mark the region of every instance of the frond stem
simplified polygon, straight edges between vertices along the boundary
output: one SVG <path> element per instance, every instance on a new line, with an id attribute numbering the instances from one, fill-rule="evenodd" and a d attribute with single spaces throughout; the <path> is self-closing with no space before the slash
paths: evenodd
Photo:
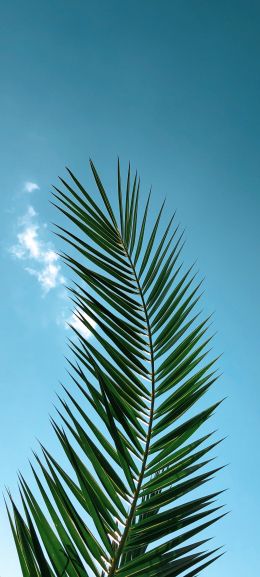
<path id="1" fill-rule="evenodd" d="M 128 537 L 132 522 L 135 512 L 142 484 L 149 452 L 153 422 L 155 397 L 155 372 L 154 367 L 155 363 L 153 350 L 152 335 L 148 313 L 141 285 L 134 265 L 120 234 L 120 239 L 123 245 L 126 254 L 130 262 L 139 293 L 141 299 L 147 327 L 147 333 L 150 352 L 151 374 L 151 403 L 149 417 L 149 422 L 142 465 L 139 477 L 131 506 L 122 537 L 113 559 L 108 573 L 108 577 L 113 577 L 119 565 L 125 544 Z"/>

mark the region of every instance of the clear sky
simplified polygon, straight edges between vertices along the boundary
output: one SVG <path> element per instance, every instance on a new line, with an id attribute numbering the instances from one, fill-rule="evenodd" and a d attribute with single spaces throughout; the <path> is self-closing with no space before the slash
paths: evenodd
<path id="1" fill-rule="evenodd" d="M 259 349 L 259 300 L 260 70 L 260 5 L 258 0 L 108 0 L 45 0 L 9 1 L 1 4 L 0 62 L 1 160 L 0 180 L 1 210 L 0 216 L 1 284 L 0 440 L 1 490 L 7 485 L 17 496 L 16 475 L 18 468 L 30 479 L 28 460 L 39 439 L 56 452 L 56 443 L 49 422 L 60 380 L 66 380 L 64 356 L 67 352 L 65 320 L 71 316 L 64 292 L 64 278 L 68 274 L 52 252 L 59 247 L 51 232 L 50 222 L 56 219 L 55 209 L 49 204 L 51 183 L 57 184 L 57 176 L 65 174 L 65 165 L 69 165 L 87 184 L 91 179 L 87 157 L 92 156 L 111 192 L 111 199 L 115 194 L 116 158 L 119 153 L 125 168 L 129 159 L 140 172 L 143 193 L 153 184 L 153 205 L 155 210 L 166 194 L 168 211 L 177 208 L 178 219 L 186 229 L 187 242 L 185 252 L 187 265 L 197 257 L 201 274 L 206 276 L 204 301 L 205 311 L 215 311 L 214 328 L 218 331 L 214 345 L 216 352 L 225 351 L 219 366 L 224 373 L 214 393 L 217 397 L 228 396 L 215 418 L 215 426 L 228 438 L 219 449 L 219 463 L 231 463 L 215 482 L 215 488 L 230 487 L 224 498 L 233 513 L 213 530 L 217 542 L 226 544 L 227 554 L 207 571 L 207 577 L 255 577 L 259 572 L 259 489 L 260 459 L 258 446 L 260 434 Z M 19 575 L 17 560 L 2 503 L 0 509 L 0 577 L 15 577 Z"/>

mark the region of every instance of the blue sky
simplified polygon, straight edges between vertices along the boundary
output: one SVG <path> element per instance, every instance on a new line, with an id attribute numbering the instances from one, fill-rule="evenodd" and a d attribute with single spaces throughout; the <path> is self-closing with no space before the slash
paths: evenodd
<path id="1" fill-rule="evenodd" d="M 259 488 L 260 459 L 257 444 L 260 435 L 259 350 L 259 246 L 260 42 L 259 38 L 260 6 L 257 0 L 184 1 L 179 0 L 83 1 L 54 0 L 22 2 L 11 0 L 2 4 L 0 46 L 1 92 L 1 163 L 0 180 L 1 202 L 1 294 L 0 433 L 1 491 L 6 484 L 16 496 L 16 473 L 20 468 L 30 480 L 28 461 L 39 437 L 54 452 L 58 449 L 49 422 L 60 380 L 67 381 L 64 356 L 67 352 L 65 322 L 71 314 L 64 289 L 68 274 L 52 252 L 60 246 L 51 233 L 51 222 L 58 216 L 49 202 L 51 186 L 69 165 L 85 183 L 90 183 L 89 156 L 93 158 L 113 199 L 115 192 L 116 158 L 119 153 L 125 168 L 129 159 L 140 173 L 144 194 L 153 185 L 153 205 L 156 210 L 166 194 L 169 211 L 177 208 L 178 219 L 186 229 L 186 264 L 197 258 L 200 273 L 206 276 L 204 302 L 205 312 L 215 311 L 214 328 L 218 331 L 214 344 L 216 352 L 225 352 L 219 364 L 224 373 L 214 393 L 217 397 L 228 396 L 215 418 L 215 424 L 228 439 L 219 449 L 219 463 L 230 463 L 215 483 L 216 488 L 230 487 L 225 499 L 233 513 L 214 529 L 217 543 L 226 544 L 227 554 L 207 571 L 207 577 L 256 575 L 259 571 Z M 17 560 L 2 503 L 0 507 L 0 577 L 19 575 Z"/>

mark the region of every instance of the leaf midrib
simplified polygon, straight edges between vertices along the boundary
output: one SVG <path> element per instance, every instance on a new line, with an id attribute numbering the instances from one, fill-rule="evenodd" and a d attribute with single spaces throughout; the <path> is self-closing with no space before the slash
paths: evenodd
<path id="1" fill-rule="evenodd" d="M 113 577 L 118 567 L 131 526 L 140 492 L 144 476 L 150 445 L 154 414 L 155 392 L 155 373 L 154 366 L 155 364 L 153 348 L 152 335 L 150 324 L 148 311 L 147 309 L 141 284 L 136 271 L 135 266 L 119 232 L 121 242 L 124 248 L 124 250 L 130 263 L 137 286 L 139 294 L 141 299 L 147 326 L 147 334 L 150 353 L 151 373 L 151 403 L 146 442 L 142 465 L 133 499 L 122 537 L 113 559 L 108 573 L 108 577 Z"/>

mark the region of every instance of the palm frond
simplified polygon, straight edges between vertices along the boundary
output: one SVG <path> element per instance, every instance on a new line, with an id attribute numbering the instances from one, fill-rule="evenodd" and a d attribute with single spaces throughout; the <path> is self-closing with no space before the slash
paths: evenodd
<path id="1" fill-rule="evenodd" d="M 183 245 L 183 234 L 175 223 L 174 214 L 161 232 L 164 204 L 160 209 L 148 235 L 148 225 L 150 194 L 140 218 L 140 180 L 136 173 L 133 179 L 129 167 L 124 194 L 119 161 L 117 178 L 118 188 L 119 223 L 94 164 L 89 161 L 103 208 L 69 170 L 70 182 L 61 179 L 62 189 L 55 187 L 54 204 L 70 222 L 70 229 L 57 225 L 56 235 L 69 246 L 69 253 L 60 253 L 64 261 L 73 272 L 75 280 L 69 290 L 78 318 L 92 335 L 91 340 L 72 327 L 77 338 L 70 339 L 70 347 L 74 354 L 74 361 L 69 360 L 71 376 L 78 395 L 64 387 L 68 400 L 60 399 L 62 408 L 58 410 L 60 422 L 51 421 L 69 464 L 68 471 L 42 446 L 42 456 L 35 455 L 40 472 L 31 466 L 43 503 L 41 507 L 24 479 L 20 476 L 20 487 L 24 516 L 11 499 L 12 513 L 8 513 L 24 577 L 102 577 L 160 576 L 195 575 L 221 555 L 217 550 L 201 550 L 208 539 L 197 541 L 192 539 L 223 516 L 215 502 L 220 492 L 197 496 L 191 494 L 215 476 L 220 467 L 212 467 L 210 454 L 220 441 L 209 441 L 211 433 L 192 438 L 215 412 L 220 402 L 199 410 L 193 408 L 218 378 L 215 366 L 216 358 L 206 360 L 212 335 L 208 335 L 210 318 L 200 319 L 201 314 L 197 309 L 201 285 L 192 267 L 183 272 L 179 259 Z"/>

